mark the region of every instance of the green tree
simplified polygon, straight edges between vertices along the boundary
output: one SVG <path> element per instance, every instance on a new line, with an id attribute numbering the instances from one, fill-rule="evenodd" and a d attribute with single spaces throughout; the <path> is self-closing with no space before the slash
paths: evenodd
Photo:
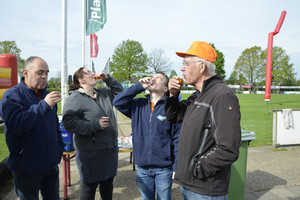
<path id="1" fill-rule="evenodd" d="M 18 74 L 21 78 L 23 75 L 23 69 L 25 61 L 26 60 L 22 59 L 20 55 L 21 51 L 17 46 L 16 42 L 14 41 L 3 41 L 1 42 L 0 43 L 0 54 L 7 53 L 15 55 L 17 57 L 18 65 Z"/>
<path id="2" fill-rule="evenodd" d="M 289 63 L 290 59 L 290 58 L 286 53 L 281 47 L 273 47 L 272 64 L 272 84 L 275 85 L 291 86 L 296 84 L 296 72 L 294 72 L 293 64 Z M 265 59 L 265 68 L 266 68 L 267 49 L 265 49 L 262 53 L 262 57 L 266 58 Z M 261 71 L 264 78 L 266 75 L 266 69 L 265 69 Z"/>
<path id="3" fill-rule="evenodd" d="M 59 76 L 57 79 L 56 77 L 54 84 L 55 84 L 55 88 L 60 88 L 61 86 L 61 79 Z"/>
<path id="4" fill-rule="evenodd" d="M 223 80 L 225 79 L 226 75 L 226 73 L 224 69 L 225 61 L 224 54 L 215 47 L 214 44 L 211 43 L 210 45 L 216 50 L 217 55 L 218 55 L 216 60 L 215 63 L 216 68 L 215 72 L 221 76 Z"/>
<path id="5" fill-rule="evenodd" d="M 170 74 L 169 79 L 171 79 L 175 74 L 177 77 L 177 74 L 175 70 L 173 69 Z"/>
<path id="6" fill-rule="evenodd" d="M 226 80 L 226 84 L 233 85 L 239 84 L 238 76 L 236 71 L 232 71 L 232 74 L 231 72 L 230 76 L 228 80 Z"/>
<path id="7" fill-rule="evenodd" d="M 165 56 L 164 54 L 164 50 L 162 49 L 153 49 L 149 55 L 149 57 L 148 66 L 153 69 L 154 73 L 161 72 L 165 73 L 166 75 L 170 70 L 170 68 L 169 68 L 171 64 L 170 59 Z"/>
<path id="8" fill-rule="evenodd" d="M 255 47 L 249 48 L 244 50 L 241 55 L 238 59 L 236 63 L 235 62 L 234 70 L 237 74 L 239 76 L 241 75 L 247 79 L 247 82 L 252 84 L 256 82 L 259 82 L 260 80 L 263 76 L 263 72 L 264 60 L 262 57 L 262 52 L 261 47 L 253 46 Z"/>
<path id="9" fill-rule="evenodd" d="M 61 86 L 61 78 L 60 77 L 56 78 L 52 77 L 52 78 L 48 80 L 47 84 L 49 88 L 60 88 Z"/>
<path id="10" fill-rule="evenodd" d="M 52 78 L 48 80 L 47 84 L 49 88 L 55 88 L 55 78 Z"/>
<path id="11" fill-rule="evenodd" d="M 242 75 L 244 74 L 238 74 L 236 71 L 232 71 L 232 72 L 229 78 L 226 82 L 226 84 L 235 85 L 241 85 L 245 83 L 247 83 L 247 79 Z"/>
<path id="12" fill-rule="evenodd" d="M 114 53 L 112 57 L 112 61 L 110 63 L 110 71 L 117 80 L 122 82 L 125 81 L 135 82 L 141 77 L 147 74 L 148 67 L 147 66 L 148 58 L 142 46 L 138 41 L 131 40 L 128 40 L 124 41 L 120 44 L 118 46 L 114 51 Z"/>

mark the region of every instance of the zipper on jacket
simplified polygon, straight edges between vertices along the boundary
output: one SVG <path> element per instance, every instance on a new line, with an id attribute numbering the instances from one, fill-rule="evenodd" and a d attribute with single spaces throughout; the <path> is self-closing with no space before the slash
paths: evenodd
<path id="1" fill-rule="evenodd" d="M 150 116 L 149 125 L 150 123 L 149 128 L 149 135 L 151 135 L 152 127 L 151 125 L 152 121 L 152 116 L 153 116 L 151 112 Z"/>

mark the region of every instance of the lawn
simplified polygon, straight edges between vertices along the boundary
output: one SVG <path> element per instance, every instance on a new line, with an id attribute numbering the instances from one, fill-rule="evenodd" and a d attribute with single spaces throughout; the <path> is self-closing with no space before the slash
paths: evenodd
<path id="1" fill-rule="evenodd" d="M 8 156 L 8 150 L 5 140 L 4 131 L 4 127 L 0 127 L 0 162 Z"/>
<path id="2" fill-rule="evenodd" d="M 250 146 L 259 146 L 272 145 L 273 118 L 273 113 L 268 114 L 272 110 L 277 109 L 300 109 L 300 95 L 276 94 L 271 94 L 271 102 L 264 102 L 264 94 L 237 94 L 238 99 L 239 99 L 241 115 L 241 128 L 249 130 L 255 133 L 256 139 L 250 142 Z M 181 99 L 185 99 L 190 95 L 183 94 Z"/>
<path id="3" fill-rule="evenodd" d="M 268 114 L 270 110 L 277 109 L 300 109 L 300 95 L 274 94 L 271 95 L 271 101 L 266 103 L 264 100 L 264 95 L 256 94 L 237 94 L 240 103 L 241 111 L 241 127 L 254 132 L 257 140 L 253 140 L 250 144 L 250 146 L 259 146 L 272 145 L 272 138 L 273 114 Z M 4 132 L 3 127 L 0 127 L 0 149 L 1 147 L 0 156 L 0 162 L 8 155 L 8 150 L 6 146 Z M 182 94 L 182 99 L 186 99 L 190 94 Z M 60 102 L 57 107 L 60 114 Z M 145 94 L 141 94 L 137 96 L 142 96 Z"/>
<path id="4" fill-rule="evenodd" d="M 277 109 L 275 110 L 282 109 L 300 109 L 300 95 L 284 94 L 271 94 L 271 102 L 264 102 L 264 95 L 256 94 L 254 95 L 238 94 L 241 110 L 241 127 L 249 130 L 255 132 L 256 139 L 250 143 L 250 146 L 259 146 L 272 145 L 273 118 L 273 112 L 269 113 L 272 110 Z"/>

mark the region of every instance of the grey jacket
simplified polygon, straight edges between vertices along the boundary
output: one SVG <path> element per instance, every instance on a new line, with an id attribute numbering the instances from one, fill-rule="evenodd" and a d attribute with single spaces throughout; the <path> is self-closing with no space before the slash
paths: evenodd
<path id="1" fill-rule="evenodd" d="M 113 110 L 112 102 L 115 95 L 121 92 L 123 89 L 122 85 L 115 79 L 112 77 L 107 77 L 109 78 L 105 81 L 110 90 L 105 88 L 95 89 L 96 94 L 96 98 L 93 98 L 86 94 L 83 89 L 71 92 L 71 94 L 66 100 L 63 110 L 63 125 L 66 130 L 75 134 L 74 139 L 77 150 L 88 151 L 94 151 L 112 148 L 117 146 L 117 138 L 118 134 L 117 123 Z M 105 129 L 101 129 L 99 122 L 99 119 L 104 116 L 109 117 L 109 126 Z"/>

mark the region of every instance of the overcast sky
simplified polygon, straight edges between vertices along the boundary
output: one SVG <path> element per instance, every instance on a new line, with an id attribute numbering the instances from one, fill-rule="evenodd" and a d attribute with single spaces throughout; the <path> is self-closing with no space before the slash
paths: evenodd
<path id="1" fill-rule="evenodd" d="M 233 69 L 235 63 L 244 49 L 258 46 L 266 50 L 268 41 L 268 33 L 273 32 L 283 10 L 287 11 L 286 17 L 279 33 L 275 35 L 273 45 L 283 48 L 290 57 L 290 63 L 294 63 L 294 68 L 297 73 L 297 79 L 300 79 L 300 0 L 250 0 L 246 1 L 234 0 L 214 0 L 210 1 L 194 0 L 107 0 L 107 22 L 102 30 L 97 33 L 98 37 L 99 51 L 98 57 L 94 61 L 97 73 L 102 70 L 108 58 L 112 56 L 115 48 L 124 40 L 130 39 L 140 42 L 147 53 L 156 48 L 164 49 L 166 55 L 172 62 L 172 67 L 181 76 L 180 70 L 182 59 L 176 55 L 174 51 L 186 51 L 194 41 L 204 41 L 215 44 L 216 48 L 225 55 L 225 71 L 228 78 Z M 1 22 L 0 41 L 11 40 L 16 41 L 18 47 L 22 50 L 21 57 L 25 59 L 33 55 L 40 56 L 46 60 L 50 68 L 50 77 L 57 76 L 61 72 L 62 54 L 62 0 L 0 0 L 1 15 Z M 68 74 L 72 75 L 81 65 L 82 11 L 82 0 L 68 0 L 68 41 Z M 86 64 L 89 64 L 89 37 L 87 37 L 86 54 Z"/>

